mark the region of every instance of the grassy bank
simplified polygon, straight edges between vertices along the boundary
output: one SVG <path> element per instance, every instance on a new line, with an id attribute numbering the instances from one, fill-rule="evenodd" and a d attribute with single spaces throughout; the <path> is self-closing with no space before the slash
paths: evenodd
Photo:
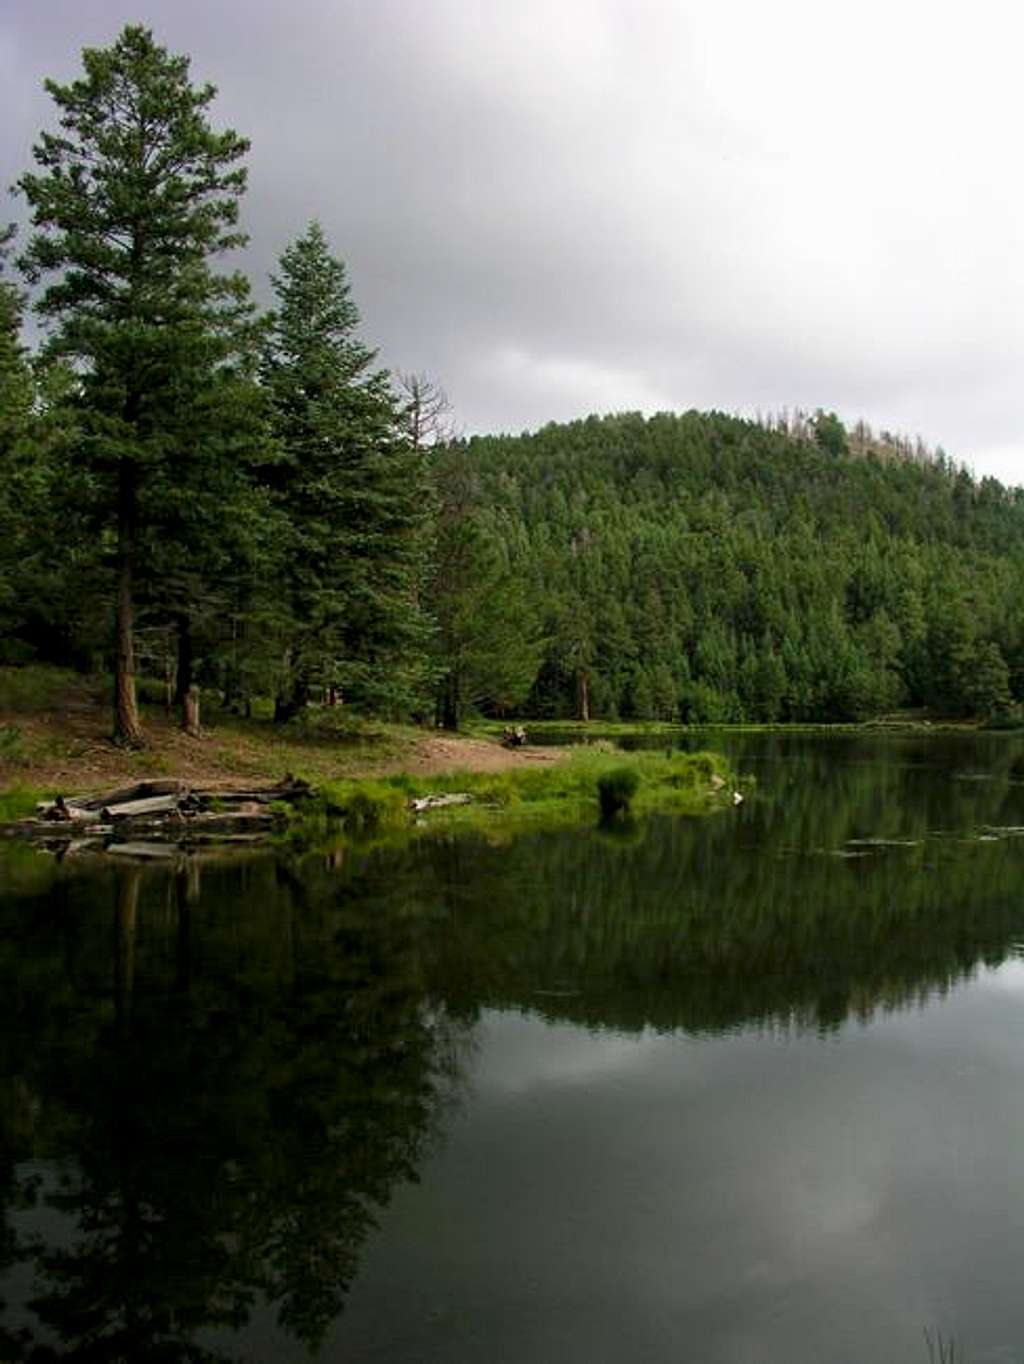
<path id="1" fill-rule="evenodd" d="M 338 707 L 311 707 L 287 727 L 275 727 L 267 713 L 241 718 L 209 704 L 204 707 L 202 738 L 185 736 L 158 702 L 159 689 L 141 688 L 147 748 L 135 753 L 117 749 L 109 742 L 109 679 L 82 677 L 50 668 L 0 668 L 0 824 L 33 814 L 36 803 L 45 798 L 103 793 L 151 777 L 174 777 L 209 791 L 277 783 L 286 773 L 306 779 L 318 793 L 313 800 L 283 811 L 290 835 L 303 840 L 329 828 L 357 836 L 376 836 L 382 830 L 480 825 L 510 830 L 523 824 L 597 821 L 604 783 L 606 808 L 638 817 L 653 810 L 698 812 L 730 799 L 732 777 L 723 758 L 665 750 L 619 753 L 610 743 L 506 750 L 494 734 L 454 735 L 364 719 Z M 464 805 L 424 811 L 415 822 L 409 810 L 412 800 L 456 794 L 469 797 Z"/>
<path id="2" fill-rule="evenodd" d="M 698 815 L 732 804 L 733 779 L 725 760 L 716 754 L 627 754 L 574 748 L 561 762 L 540 768 L 497 772 L 456 771 L 427 777 L 400 772 L 380 778 L 341 777 L 316 783 L 309 796 L 272 806 L 279 822 L 264 835 L 270 840 L 300 850 L 341 846 L 345 841 L 392 841 L 475 828 L 494 838 L 506 838 L 531 827 L 564 827 L 588 822 L 623 831 L 636 825 L 636 818 L 656 812 Z M 0 825 L 29 816 L 46 793 L 24 786 L 0 796 Z M 172 843 L 203 836 L 204 830 L 176 822 L 161 830 L 148 827 L 120 837 Z M 46 826 L 46 836 L 55 835 L 70 826 Z"/>
<path id="3" fill-rule="evenodd" d="M 415 819 L 421 827 L 460 827 L 483 824 L 511 828 L 541 822 L 549 825 L 598 821 L 602 816 L 602 789 L 626 793 L 616 807 L 619 816 L 642 816 L 653 812 L 702 813 L 732 802 L 732 775 L 724 758 L 714 753 L 683 754 L 623 753 L 577 748 L 567 753 L 564 761 L 544 767 L 495 772 L 455 771 L 430 777 L 400 773 L 376 780 L 343 779 L 321 783 L 316 799 L 306 808 L 293 814 L 292 829 L 298 833 L 339 824 L 348 832 L 364 835 L 410 826 L 410 805 L 416 799 L 461 795 L 469 797 L 467 803 L 426 810 Z"/>

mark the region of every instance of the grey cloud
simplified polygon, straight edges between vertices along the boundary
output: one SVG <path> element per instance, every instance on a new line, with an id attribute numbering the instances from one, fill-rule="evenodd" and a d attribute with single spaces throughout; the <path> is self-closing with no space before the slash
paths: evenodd
<path id="1" fill-rule="evenodd" d="M 521 428 L 598 409 L 711 406 L 743 411 L 821 405 L 915 434 L 1007 479 L 1020 479 L 1015 381 L 1024 359 L 1024 274 L 1018 248 L 1024 205 L 1008 174 L 1016 116 L 1009 53 L 1018 34 L 1002 11 L 967 31 L 913 0 L 893 14 L 878 3 L 829 19 L 805 0 L 775 6 L 611 0 L 492 0 L 487 5 L 458 0 L 310 0 L 297 4 L 143 0 L 130 8 L 116 0 L 14 0 L 0 21 L 0 69 L 9 74 L 0 170 L 13 180 L 50 108 L 38 89 L 42 76 L 72 74 L 81 45 L 110 42 L 122 22 L 140 17 L 221 91 L 214 113 L 252 138 L 248 268 L 264 297 L 266 276 L 282 247 L 316 214 L 347 264 L 368 335 L 391 365 L 434 372 L 449 390 L 467 429 Z"/>

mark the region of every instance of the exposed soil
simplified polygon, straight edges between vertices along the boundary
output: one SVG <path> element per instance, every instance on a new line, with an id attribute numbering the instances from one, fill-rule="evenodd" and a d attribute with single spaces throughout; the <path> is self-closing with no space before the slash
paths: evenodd
<path id="1" fill-rule="evenodd" d="M 507 749 L 495 741 L 455 736 L 425 735 L 414 741 L 408 751 L 401 759 L 375 769 L 379 773 L 403 771 L 425 775 L 433 775 L 454 771 L 495 772 L 553 763 L 564 757 L 567 749 L 537 748 Z"/>
<path id="2" fill-rule="evenodd" d="M 381 776 L 404 771 L 425 777 L 459 770 L 495 772 L 557 762 L 565 750 L 531 748 L 508 750 L 497 741 L 388 726 L 351 735 L 280 735 L 270 723 L 247 723 L 216 715 L 199 739 L 189 737 L 158 708 L 147 707 L 143 715 L 148 746 L 138 753 L 119 749 L 110 741 L 111 719 L 103 691 L 86 680 L 69 681 L 40 710 L 0 709 L 0 730 L 9 725 L 17 734 L 13 752 L 0 750 L 0 790 L 18 785 L 72 794 L 98 791 L 156 776 L 180 777 L 191 785 L 211 788 L 257 781 L 274 782 L 290 771 L 314 781 L 335 776 Z"/>

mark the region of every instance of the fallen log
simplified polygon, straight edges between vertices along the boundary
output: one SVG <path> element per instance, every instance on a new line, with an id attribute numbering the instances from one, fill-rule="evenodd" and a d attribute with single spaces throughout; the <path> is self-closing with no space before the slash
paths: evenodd
<path id="1" fill-rule="evenodd" d="M 410 801 L 410 809 L 417 813 L 434 809 L 465 805 L 472 802 L 473 797 L 468 793 L 449 793 L 445 794 L 432 795 L 419 798 L 415 798 Z"/>
<path id="2" fill-rule="evenodd" d="M 266 805 L 279 800 L 287 801 L 300 799 L 311 794 L 312 789 L 306 781 L 290 777 L 272 787 L 254 788 L 242 788 L 226 790 L 206 789 L 196 789 L 191 793 L 193 798 L 207 804 L 216 802 L 223 804 L 255 801 Z"/>
<path id="3" fill-rule="evenodd" d="M 59 794 L 54 801 L 39 802 L 36 807 L 39 818 L 50 823 L 94 823 L 100 820 L 100 812 L 85 807 L 74 801 L 67 801 Z"/>
<path id="4" fill-rule="evenodd" d="M 157 852 L 139 852 L 139 848 L 180 848 L 199 842 L 263 840 L 284 817 L 271 807 L 275 801 L 296 802 L 310 795 L 312 788 L 304 781 L 289 774 L 276 786 L 257 789 L 193 792 L 184 781 L 173 779 L 143 782 L 99 796 L 39 802 L 35 818 L 0 827 L 0 833 L 31 838 L 62 855 L 71 847 L 78 851 L 83 833 L 89 837 L 86 846 L 111 838 L 111 851 L 123 856 L 157 856 Z"/>
<path id="5" fill-rule="evenodd" d="M 135 800 L 104 804 L 100 813 L 103 819 L 114 820 L 147 816 L 180 813 L 181 798 L 175 795 L 157 795 Z"/>
<path id="6" fill-rule="evenodd" d="M 74 799 L 74 805 L 80 809 L 101 811 L 105 808 L 159 796 L 175 795 L 183 797 L 188 794 L 189 788 L 185 782 L 179 779 L 157 779 L 141 782 L 129 787 L 118 789 L 99 796 Z"/>

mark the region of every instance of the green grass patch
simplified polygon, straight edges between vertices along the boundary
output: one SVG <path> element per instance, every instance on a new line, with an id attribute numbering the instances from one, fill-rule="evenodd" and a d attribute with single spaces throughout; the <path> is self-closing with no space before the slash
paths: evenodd
<path id="1" fill-rule="evenodd" d="M 507 831 L 536 824 L 561 825 L 599 820 L 602 810 L 601 788 L 630 793 L 627 804 L 618 808 L 624 813 L 642 815 L 659 811 L 698 814 L 723 805 L 729 794 L 731 774 L 724 758 L 712 753 L 620 753 L 580 747 L 561 762 L 494 773 L 456 772 L 424 778 L 407 773 L 374 781 L 337 780 L 320 783 L 316 799 L 292 812 L 290 833 L 307 841 L 315 826 L 325 830 L 339 825 L 357 838 L 380 838 L 414 829 L 410 802 L 417 797 L 459 792 L 471 795 L 471 804 L 426 811 L 417 823 L 419 831 L 464 826 Z"/>
<path id="2" fill-rule="evenodd" d="M 641 838 L 640 817 L 655 812 L 701 815 L 731 803 L 732 775 L 725 759 L 718 754 L 640 751 L 628 754 L 580 746 L 560 762 L 488 773 L 458 771 L 434 776 L 403 773 L 373 780 L 338 778 L 314 781 L 315 796 L 294 806 L 281 807 L 288 821 L 277 841 L 299 853 L 336 845 L 339 837 L 364 845 L 390 843 L 458 831 L 474 831 L 500 841 L 537 827 L 555 828 L 590 823 L 621 827 L 622 837 Z M 414 798 L 463 792 L 471 797 L 470 803 L 417 812 L 411 807 Z M 629 800 L 615 820 L 602 819 L 602 788 L 622 793 L 629 787 Z"/>
<path id="3" fill-rule="evenodd" d="M 37 803 L 49 798 L 49 793 L 26 786 L 14 786 L 0 793 L 0 823 L 10 823 L 34 814 Z"/>
<path id="4" fill-rule="evenodd" d="M 726 784 L 731 776 L 725 757 L 713 753 L 654 752 L 642 750 L 627 753 L 590 747 L 575 747 L 564 761 L 491 773 L 456 772 L 433 778 L 406 779 L 411 794 L 420 795 L 436 792 L 467 791 L 481 803 L 503 808 L 567 803 L 581 807 L 596 815 L 599 809 L 599 782 L 611 773 L 627 771 L 635 775 L 634 808 L 639 812 L 669 808 L 701 808 L 712 798 L 712 778 Z"/>
<path id="5" fill-rule="evenodd" d="M 401 786 L 391 782 L 376 780 L 339 780 L 320 784 L 315 804 L 330 818 L 340 821 L 348 832 L 359 834 L 375 832 L 379 829 L 402 824 L 407 818 L 409 796 Z"/>

